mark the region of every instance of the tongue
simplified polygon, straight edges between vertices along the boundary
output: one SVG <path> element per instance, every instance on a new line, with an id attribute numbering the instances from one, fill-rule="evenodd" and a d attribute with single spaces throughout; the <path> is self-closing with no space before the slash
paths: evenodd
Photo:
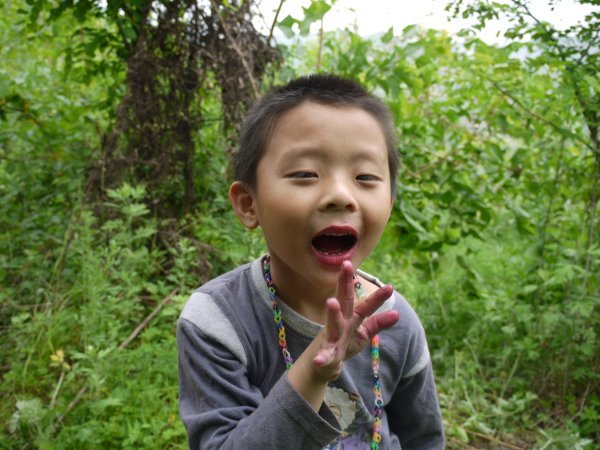
<path id="1" fill-rule="evenodd" d="M 320 252 L 328 254 L 338 254 L 343 252 L 347 250 L 351 247 L 353 238 L 350 236 L 342 236 L 323 235 L 316 237 L 313 241 L 313 246 Z"/>

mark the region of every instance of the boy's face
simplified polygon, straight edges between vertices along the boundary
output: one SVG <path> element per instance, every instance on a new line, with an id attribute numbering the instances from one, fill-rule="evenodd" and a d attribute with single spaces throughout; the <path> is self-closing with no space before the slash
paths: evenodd
<path id="1" fill-rule="evenodd" d="M 391 212 L 392 200 L 386 142 L 381 126 L 369 113 L 358 108 L 331 106 L 308 102 L 286 112 L 279 121 L 257 167 L 257 184 L 252 196 L 252 210 L 256 217 L 256 224 L 261 226 L 270 252 L 273 277 L 278 287 L 304 286 L 318 292 L 335 291 L 340 264 L 349 259 L 357 268 L 370 253 L 380 238 Z"/>

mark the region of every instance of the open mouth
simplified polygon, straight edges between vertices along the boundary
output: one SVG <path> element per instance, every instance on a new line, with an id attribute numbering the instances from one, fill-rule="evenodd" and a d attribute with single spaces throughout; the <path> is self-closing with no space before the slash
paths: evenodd
<path id="1" fill-rule="evenodd" d="M 324 233 L 317 236 L 312 240 L 312 244 L 315 250 L 316 250 L 320 253 L 327 255 L 337 255 L 344 254 L 351 250 L 355 245 L 357 241 L 357 237 L 355 235 L 348 233 Z"/>

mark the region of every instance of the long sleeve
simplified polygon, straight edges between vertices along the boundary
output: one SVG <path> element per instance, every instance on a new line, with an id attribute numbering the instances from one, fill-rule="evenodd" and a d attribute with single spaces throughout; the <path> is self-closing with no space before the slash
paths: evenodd
<path id="1" fill-rule="evenodd" d="M 402 367 L 398 378 L 394 381 L 395 385 L 392 396 L 385 408 L 391 435 L 397 436 L 403 450 L 443 450 L 445 445 L 443 425 L 434 379 L 429 351 L 424 330 L 417 315 L 404 299 L 398 294 L 396 304 L 401 316 L 398 329 L 387 330 L 386 335 L 392 334 L 396 339 L 387 339 L 387 352 L 385 356 L 390 366 Z"/>
<path id="2" fill-rule="evenodd" d="M 425 368 L 402 382 L 386 408 L 390 431 L 398 436 L 404 450 L 444 450 L 444 444 L 443 426 L 430 362 Z"/>
<path id="3" fill-rule="evenodd" d="M 227 347 L 213 340 L 189 321 L 182 319 L 179 323 L 177 333 L 179 352 L 180 390 L 180 414 L 188 432 L 190 449 L 246 449 L 250 448 L 271 449 L 320 449 L 339 435 L 337 422 L 325 406 L 318 415 L 291 387 L 284 372 L 265 397 L 258 387 L 250 383 L 245 365 Z"/>

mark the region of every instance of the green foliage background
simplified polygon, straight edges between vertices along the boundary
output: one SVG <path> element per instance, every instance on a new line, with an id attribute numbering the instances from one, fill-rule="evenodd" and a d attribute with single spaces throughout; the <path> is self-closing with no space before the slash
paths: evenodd
<path id="1" fill-rule="evenodd" d="M 600 443 L 599 341 L 600 257 L 597 203 L 599 180 L 597 55 L 565 44 L 541 25 L 524 20 L 509 30 L 510 44 L 490 46 L 467 32 L 459 38 L 413 26 L 368 38 L 349 30 L 323 33 L 322 40 L 299 38 L 330 9 L 331 2 L 312 1 L 302 18 L 283 18 L 279 24 L 290 40 L 281 49 L 287 63 L 265 76 L 264 85 L 319 69 L 356 77 L 387 102 L 395 115 L 403 160 L 397 201 L 383 241 L 364 267 L 400 290 L 414 305 L 427 329 L 450 448 L 487 448 L 592 449 Z M 112 124 L 124 90 L 125 63 L 110 45 L 110 15 L 63 14 L 55 20 L 41 20 L 43 3 L 18 1 L 4 3 L 0 17 L 0 393 L 0 448 L 186 448 L 185 432 L 177 416 L 177 363 L 174 333 L 177 316 L 189 293 L 202 282 L 263 252 L 261 237 L 238 226 L 227 202 L 228 154 L 218 94 L 204 99 L 203 108 L 208 118 L 197 132 L 197 209 L 178 218 L 180 233 L 171 247 L 159 246 L 155 236 L 160 224 L 143 201 L 153 193 L 128 183 L 110 192 L 104 206 L 110 217 L 100 220 L 84 195 L 86 171 L 99 155 L 100 140 Z M 514 1 L 512 9 L 482 2 L 454 2 L 458 12 L 485 20 L 502 13 L 526 19 L 526 12 Z M 584 35 L 599 19 L 595 13 L 577 30 L 579 41 L 597 45 L 594 35 Z"/>

